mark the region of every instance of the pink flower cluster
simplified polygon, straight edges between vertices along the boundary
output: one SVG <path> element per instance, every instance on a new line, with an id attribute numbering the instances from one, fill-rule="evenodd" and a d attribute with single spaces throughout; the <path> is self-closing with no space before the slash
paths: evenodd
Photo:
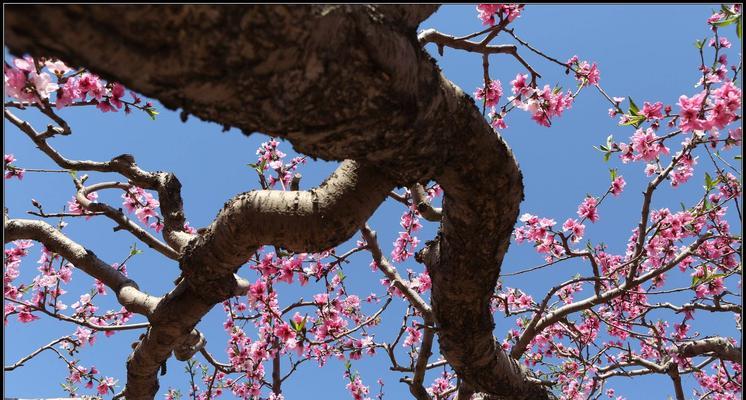
<path id="1" fill-rule="evenodd" d="M 580 205 L 577 211 L 578 216 L 583 219 L 587 219 L 594 223 L 599 220 L 599 216 L 597 211 L 598 201 L 595 197 L 590 196 L 586 197 Z"/>
<path id="2" fill-rule="evenodd" d="M 575 77 L 581 87 L 588 85 L 598 85 L 600 78 L 600 73 L 595 62 L 591 65 L 588 61 L 579 61 L 579 57 L 575 55 L 566 62 L 567 66 L 575 71 Z"/>
<path id="3" fill-rule="evenodd" d="M 12 163 L 16 161 L 16 159 L 13 154 L 4 154 L 4 161 L 5 179 L 10 179 L 14 177 L 19 178 L 17 179 L 22 180 L 25 173 L 24 169 L 13 167 Z"/>
<path id="4" fill-rule="evenodd" d="M 501 82 L 498 80 L 491 80 L 488 85 L 478 88 L 474 93 L 475 98 L 478 100 L 484 100 L 487 107 L 495 107 L 498 103 L 503 93 Z"/>
<path id="5" fill-rule="evenodd" d="M 80 215 L 87 215 L 86 220 L 90 219 L 92 215 L 86 210 L 83 207 L 78 201 L 75 195 L 74 195 L 71 200 L 67 202 L 68 210 L 69 214 Z M 98 193 L 92 192 L 85 196 L 90 202 L 96 202 L 98 198 Z"/>
<path id="6" fill-rule="evenodd" d="M 518 108 L 532 114 L 532 119 L 541 125 L 547 127 L 551 126 L 551 118 L 560 116 L 567 109 L 571 108 L 574 98 L 572 92 L 563 93 L 558 89 L 553 90 L 546 84 L 543 89 L 534 88 L 526 84 L 527 75 L 518 74 L 515 80 L 511 81 L 512 92 L 516 94 L 513 98 L 513 104 Z"/>
<path id="7" fill-rule="evenodd" d="M 261 176 L 263 186 L 266 185 L 266 189 L 272 188 L 279 182 L 283 190 L 288 190 L 293 177 L 293 172 L 297 170 L 298 166 L 306 162 L 306 157 L 294 157 L 289 164 L 282 161 L 288 155 L 279 150 L 279 142 L 274 138 L 269 141 L 262 143 L 255 153 L 259 156 L 256 164 L 252 164 Z M 274 170 L 277 176 L 270 176 L 267 179 L 262 172 L 270 169 Z"/>
<path id="8" fill-rule="evenodd" d="M 346 384 L 346 388 L 350 393 L 354 400 L 369 400 L 367 396 L 369 392 L 369 388 L 363 384 L 362 380 L 360 379 L 359 375 L 355 374 L 354 378 L 350 378 L 350 383 Z"/>
<path id="9" fill-rule="evenodd" d="M 625 163 L 642 160 L 649 161 L 656 161 L 660 154 L 669 154 L 669 149 L 662 143 L 662 139 L 657 136 L 651 127 L 646 129 L 637 129 L 631 138 L 630 144 L 626 144 L 622 142 L 618 143 L 618 146 L 621 151 L 620 159 Z"/>
<path id="10" fill-rule="evenodd" d="M 158 214 L 156 210 L 160 205 L 159 201 L 154 198 L 152 194 L 139 187 L 132 186 L 122 195 L 124 208 L 130 213 L 134 212 L 138 220 L 158 232 L 162 230 L 164 226 L 162 217 Z"/>
<path id="11" fill-rule="evenodd" d="M 690 98 L 684 95 L 680 96 L 678 103 L 680 109 L 679 114 L 679 128 L 685 132 L 699 130 L 722 129 L 726 126 L 740 117 L 736 114 L 741 106 L 742 102 L 742 91 L 729 80 L 725 80 L 719 87 L 713 90 L 705 90 Z"/>
<path id="12" fill-rule="evenodd" d="M 520 221 L 524 223 L 524 226 L 516 227 L 513 233 L 518 244 L 522 243 L 527 240 L 535 243 L 536 252 L 547 254 L 547 260 L 551 260 L 552 257 L 560 257 L 565 253 L 564 249 L 556 239 L 555 233 L 552 229 L 557 222 L 552 219 L 544 218 L 540 218 L 534 215 L 528 214 L 524 214 L 520 217 Z"/>
<path id="13" fill-rule="evenodd" d="M 497 15 L 500 21 L 507 20 L 509 23 L 519 17 L 524 7 L 522 4 L 499 4 L 479 4 L 476 8 L 478 12 L 478 18 L 482 21 L 483 25 L 495 25 L 495 16 Z"/>
<path id="14" fill-rule="evenodd" d="M 52 94 L 56 95 L 55 107 L 59 109 L 74 104 L 94 104 L 103 112 L 115 112 L 124 107 L 125 113 L 129 114 L 132 106 L 145 111 L 152 117 L 157 113 L 150 102 L 140 106 L 141 98 L 131 91 L 133 102 L 123 101 L 125 94 L 125 87 L 118 83 L 106 83 L 95 74 L 80 71 L 74 72 L 60 60 L 47 60 L 43 62 L 38 62 L 28 56 L 20 59 L 16 58 L 13 62 L 13 67 L 6 65 L 4 69 L 5 85 L 6 94 L 23 102 L 36 103 L 51 101 Z"/>
<path id="15" fill-rule="evenodd" d="M 34 103 L 49 99 L 50 94 L 54 93 L 59 89 L 59 85 L 52 81 L 52 77 L 46 72 L 41 71 L 44 65 L 38 64 L 29 56 L 25 56 L 27 57 L 14 59 L 13 63 L 14 67 L 4 64 L 4 71 L 5 93 L 9 96 L 25 102 Z"/>
<path id="16" fill-rule="evenodd" d="M 398 236 L 394 243 L 394 247 L 391 253 L 392 260 L 396 262 L 403 262 L 414 255 L 414 250 L 420 242 L 418 238 L 412 234 L 422 229 L 422 225 L 419 221 L 419 212 L 415 209 L 416 205 L 411 205 L 408 210 L 403 213 L 400 222 L 400 224 L 405 231 L 400 231 Z"/>

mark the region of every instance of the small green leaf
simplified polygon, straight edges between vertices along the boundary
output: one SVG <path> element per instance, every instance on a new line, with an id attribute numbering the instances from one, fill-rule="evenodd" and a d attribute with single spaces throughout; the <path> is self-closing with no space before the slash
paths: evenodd
<path id="1" fill-rule="evenodd" d="M 696 40 L 694 44 L 695 48 L 699 49 L 699 50 L 703 49 L 705 41 L 703 40 Z"/>
<path id="2" fill-rule="evenodd" d="M 610 176 L 611 181 L 615 181 L 614 180 L 617 176 L 617 170 L 615 169 L 609 169 L 610 175 Z"/>
<path id="3" fill-rule="evenodd" d="M 621 123 L 619 124 L 622 126 L 627 126 L 631 125 L 637 128 L 647 119 L 644 115 L 627 115 L 627 122 Z"/>
<path id="4" fill-rule="evenodd" d="M 709 192 L 714 186 L 713 180 L 709 174 L 710 173 L 705 172 L 705 190 Z"/>
<path id="5" fill-rule="evenodd" d="M 141 250 L 137 249 L 136 244 L 135 242 L 130 248 L 130 252 L 129 254 L 130 256 L 134 256 L 138 254 L 142 254 L 144 252 Z"/>
<path id="6" fill-rule="evenodd" d="M 613 135 L 609 135 L 607 138 L 606 145 L 608 148 L 611 148 L 613 143 Z"/>
<path id="7" fill-rule="evenodd" d="M 630 105 L 629 109 L 630 113 L 631 114 L 636 116 L 639 115 L 639 109 L 637 105 L 636 105 L 630 95 L 629 99 Z"/>
<path id="8" fill-rule="evenodd" d="M 604 154 L 604 161 L 607 162 L 608 162 L 612 153 L 610 152 L 608 152 Z"/>
<path id="9" fill-rule="evenodd" d="M 742 21 L 739 17 L 739 19 L 736 24 L 736 30 L 737 36 L 739 40 L 742 40 Z"/>
<path id="10" fill-rule="evenodd" d="M 742 158 L 742 156 L 740 155 L 736 155 L 735 157 L 734 155 L 734 160 L 741 160 Z"/>
<path id="11" fill-rule="evenodd" d="M 153 107 L 149 107 L 151 108 L 146 108 L 144 111 L 149 115 L 152 120 L 155 120 L 157 115 L 160 113 Z"/>

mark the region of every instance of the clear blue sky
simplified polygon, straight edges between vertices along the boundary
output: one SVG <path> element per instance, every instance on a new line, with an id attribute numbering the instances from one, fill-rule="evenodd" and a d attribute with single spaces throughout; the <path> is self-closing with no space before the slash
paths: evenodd
<path id="1" fill-rule="evenodd" d="M 710 34 L 705 23 L 715 5 L 558 6 L 529 5 L 514 25 L 517 34 L 535 46 L 563 61 L 576 54 L 582 59 L 597 62 L 601 72 L 601 84 L 611 96 L 632 96 L 640 106 L 644 100 L 674 104 L 680 94 L 693 95 L 699 61 L 693 42 Z M 268 137 L 257 134 L 247 138 L 235 129 L 223 134 L 219 125 L 190 118 L 186 124 L 156 102 L 161 113 L 154 123 L 145 114 L 103 114 L 94 109 L 67 109 L 61 112 L 73 128 L 74 136 L 55 138 L 52 144 L 68 158 L 102 160 L 124 153 L 132 153 L 143 169 L 173 171 L 181 180 L 186 215 L 193 227 L 207 226 L 229 197 L 258 186 L 256 175 L 246 164 L 255 161 L 257 146 Z M 607 243 L 613 252 L 622 252 L 640 211 L 643 164 L 622 165 L 615 156 L 607 165 L 592 146 L 604 142 L 609 133 L 626 141 L 633 130 L 619 126 L 607 114 L 608 105 L 594 89 L 585 90 L 576 100 L 574 106 L 548 128 L 540 127 L 519 111 L 509 114 L 503 135 L 513 149 L 524 174 L 525 198 L 520 211 L 554 218 L 560 223 L 572 216 L 586 193 L 601 195 L 609 184 L 608 168 L 618 168 L 628 181 L 624 195 L 603 205 L 600 222 L 587 228 L 586 238 Z M 12 217 L 24 218 L 32 197 L 40 201 L 48 212 L 61 208 L 72 197 L 74 188 L 67 174 L 27 174 L 23 181 L 5 181 L 5 203 Z M 24 368 L 6 374 L 5 396 L 30 398 L 63 396 L 59 383 L 67 374 L 64 364 L 49 352 L 30 361 Z M 112 221 L 101 218 L 68 220 L 67 235 L 96 252 L 105 262 L 121 262 L 135 239 L 125 232 L 112 232 Z M 283 387 L 286 398 L 347 398 L 342 362 L 333 361 L 324 369 L 306 363 Z M 4 332 L 6 365 L 57 337 L 73 333 L 76 327 L 46 318 L 24 326 L 13 317 Z M 85 347 L 79 355 L 84 366 L 96 365 L 101 372 L 125 382 L 125 359 L 139 332 L 121 332 L 109 338 L 99 333 L 95 347 Z M 179 272 L 177 264 L 140 245 L 146 251 L 129 262 L 127 269 L 142 289 L 157 296 L 168 291 Z M 447 48 L 443 58 L 429 47 L 447 77 L 469 94 L 482 82 L 481 57 Z M 352 363 L 374 395 L 377 391 L 376 378 L 384 377 L 387 400 L 408 397 L 406 385 L 398 382 L 402 374 L 389 372 L 388 358 L 381 353 Z M 483 29 L 473 5 L 446 5 L 420 26 L 458 35 Z M 662 399 L 673 395 L 672 385 L 666 376 L 652 376 L 630 380 L 619 378 L 609 384 L 628 399 Z M 562 264 L 557 268 L 503 281 L 506 285 L 520 288 L 537 298 L 560 280 L 585 270 L 582 264 Z M 6 122 L 4 138 L 5 153 L 14 153 L 21 167 L 53 169 L 54 165 L 21 133 Z M 345 267 L 348 289 L 363 298 L 372 292 L 384 293 L 378 281 L 382 276 L 369 270 L 370 255 L 363 253 Z M 391 200 L 382 205 L 370 221 L 387 255 L 399 230 L 399 217 L 405 208 Z M 678 209 L 680 201 L 691 204 L 701 190 L 702 171 L 698 171 L 688 186 L 675 190 L 664 187 L 652 206 Z M 226 360 L 222 308 L 217 306 L 198 326 L 208 337 L 208 350 Z M 545 77 L 539 82 L 574 88 L 574 80 L 556 65 L 540 60 L 524 49 L 521 54 Z M 529 245 L 512 246 L 502 268 L 506 273 L 542 263 Z M 502 81 L 507 94 L 510 82 L 523 68 L 510 57 L 492 56 L 491 77 Z M 337 164 L 311 161 L 301 168 L 303 189 L 318 185 Z M 160 378 L 162 395 L 168 387 L 180 387 L 185 395 L 188 390 L 184 364 L 172 358 L 168 363 L 168 374 Z M 403 302 L 397 300 L 384 314 L 384 323 L 376 330 L 379 339 L 393 337 L 401 322 Z M 734 333 L 732 318 L 713 319 L 705 328 L 698 319 L 697 327 L 703 334 Z M 76 270 L 67 294 L 67 305 L 91 287 L 91 280 Z M 22 265 L 20 280 L 30 281 L 37 273 L 38 243 Z M 280 299 L 285 305 L 310 292 L 286 286 Z M 29 111 L 16 113 L 39 128 L 48 124 L 36 113 Z M 736 62 L 740 48 L 733 27 L 722 30 L 735 43 L 729 58 Z M 501 339 L 513 323 L 497 315 L 496 334 Z M 437 226 L 425 223 L 420 239 L 431 239 Z M 90 182 L 118 179 L 91 172 Z M 409 262 L 399 266 L 402 273 L 406 268 L 421 270 L 419 265 Z M 110 204 L 120 204 L 119 194 L 108 193 Z M 115 306 L 111 294 L 100 307 Z M 254 271 L 241 270 L 243 275 L 254 281 Z M 289 143 L 283 142 L 281 149 L 292 156 Z M 685 393 L 691 393 L 692 381 L 685 380 Z M 344 251 L 354 245 L 354 240 L 339 247 Z M 437 373 L 428 374 L 428 385 Z"/>

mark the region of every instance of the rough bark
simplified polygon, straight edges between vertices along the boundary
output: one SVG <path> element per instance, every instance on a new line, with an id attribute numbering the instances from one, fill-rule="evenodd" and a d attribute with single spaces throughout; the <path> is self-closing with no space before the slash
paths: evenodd
<path id="1" fill-rule="evenodd" d="M 418 43 L 415 29 L 435 8 L 431 6 L 143 6 L 12 6 L 6 7 L 6 39 L 11 52 L 58 56 L 69 63 L 82 65 L 159 101 L 170 108 L 180 108 L 202 119 L 240 128 L 246 134 L 259 131 L 289 139 L 299 152 L 330 160 L 354 159 L 361 169 L 375 169 L 379 175 L 369 194 L 374 200 L 391 187 L 435 179 L 445 190 L 441 232 L 429 248 L 428 267 L 433 280 L 433 310 L 441 351 L 462 379 L 478 391 L 512 399 L 547 398 L 544 388 L 527 381 L 525 374 L 496 344 L 492 335 L 494 323 L 488 306 L 523 195 L 522 176 L 509 148 L 484 120 L 471 98 L 442 76 L 437 66 Z M 138 376 L 148 387 L 130 397 L 150 397 L 157 387 L 154 365 L 166 357 L 181 335 L 188 334 L 199 319 L 198 314 L 232 289 L 232 272 L 245 261 L 244 254 L 221 252 L 218 270 L 226 272 L 226 278 L 213 282 L 219 296 L 206 295 L 207 276 L 200 270 L 217 268 L 206 257 L 220 248 L 207 235 L 190 243 L 181 264 L 187 278 L 183 289 L 162 302 L 176 316 L 185 301 L 197 302 L 188 321 L 165 320 L 168 329 L 159 333 L 156 323 L 129 361 L 128 390 Z M 246 215 L 225 208 L 212 227 L 212 232 L 232 232 Z M 349 220 L 361 226 L 371 209 L 361 213 L 342 207 L 336 212 L 356 214 Z M 296 250 L 319 250 L 308 235 L 298 239 Z M 351 233 L 327 235 L 326 247 L 345 240 Z M 250 247 L 261 243 L 234 241 L 231 245 Z M 320 229 L 337 230 L 336 226 L 320 221 Z M 266 237 L 280 241 L 286 239 L 276 232 Z"/>

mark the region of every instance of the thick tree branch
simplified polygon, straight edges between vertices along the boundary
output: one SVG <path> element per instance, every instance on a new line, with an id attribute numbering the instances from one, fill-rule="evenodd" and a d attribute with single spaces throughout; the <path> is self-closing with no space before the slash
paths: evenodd
<path id="1" fill-rule="evenodd" d="M 736 347 L 725 338 L 721 337 L 713 337 L 685 343 L 679 347 L 679 354 L 684 357 L 692 357 L 704 355 L 711 355 L 719 358 L 725 360 L 740 364 L 742 363 L 742 351 L 740 347 Z"/>
<path id="2" fill-rule="evenodd" d="M 5 243 L 20 239 L 29 239 L 43 243 L 46 248 L 62 256 L 73 264 L 77 268 L 102 282 L 116 293 L 118 300 L 128 311 L 148 316 L 152 313 L 158 298 L 146 294 L 140 291 L 136 283 L 108 264 L 99 259 L 94 253 L 71 240 L 52 226 L 42 221 L 19 219 L 11 219 L 4 222 Z"/>
<path id="3" fill-rule="evenodd" d="M 258 131 L 290 139 L 297 151 L 322 159 L 355 160 L 362 165 L 376 166 L 377 183 L 360 195 L 356 208 L 376 207 L 394 187 L 435 179 L 446 192 L 436 263 L 427 265 L 433 281 L 433 311 L 442 353 L 463 380 L 471 383 L 477 391 L 521 398 L 542 397 L 545 389 L 515 378 L 517 369 L 504 367 L 506 358 L 491 336 L 495 325 L 488 307 L 523 195 L 522 177 L 509 148 L 482 117 L 471 98 L 444 78 L 417 40 L 415 31 L 380 13 L 378 6 L 138 6 L 14 6 L 6 8 L 6 39 L 11 52 L 59 57 L 70 64 L 84 65 L 147 96 L 156 98 L 169 108 L 178 107 L 201 118 L 241 129 L 247 134 Z M 279 217 L 286 236 L 281 238 L 255 215 L 251 199 L 271 200 L 285 195 L 248 194 L 232 203 L 217 219 L 212 234 L 191 242 L 181 264 L 195 297 L 217 294 L 204 303 L 204 312 L 236 285 L 223 278 L 241 265 L 254 240 L 330 247 L 349 237 L 373 212 L 369 208 L 346 217 L 325 214 L 322 241 L 307 241 L 293 233 L 299 222 L 318 230 L 302 218 Z M 155 361 L 127 378 L 142 377 L 148 384 L 136 393 L 152 397 L 157 369 Z M 411 6 L 411 22 L 432 13 L 433 6 Z M 199 319 L 190 317 L 172 333 L 186 334 Z M 234 236 L 224 228 L 239 224 L 251 231 Z M 249 219 L 250 223 L 224 223 L 228 215 Z M 147 357 L 163 361 L 169 352 L 160 351 Z M 177 295 L 167 303 L 195 301 Z M 339 217 L 348 222 L 339 230 Z M 484 240 L 474 240 L 477 231 Z"/>
<path id="4" fill-rule="evenodd" d="M 386 197 L 394 185 L 371 166 L 365 166 L 353 161 L 344 161 L 332 175 L 317 188 L 307 191 L 283 191 L 263 190 L 244 193 L 227 202 L 214 221 L 197 240 L 193 241 L 187 248 L 180 264 L 185 275 L 194 289 L 215 303 L 224 300 L 234 291 L 231 281 L 225 279 L 250 258 L 259 246 L 270 243 L 295 252 L 310 252 L 326 250 L 350 238 Z"/>

